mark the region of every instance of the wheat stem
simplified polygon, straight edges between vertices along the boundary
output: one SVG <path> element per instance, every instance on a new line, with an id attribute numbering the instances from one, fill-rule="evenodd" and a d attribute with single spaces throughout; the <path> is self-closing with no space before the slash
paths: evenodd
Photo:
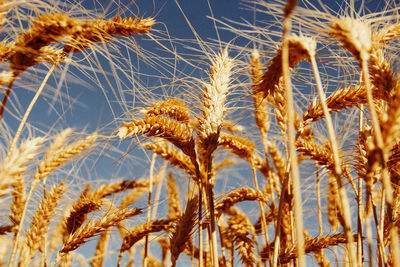
<path id="1" fill-rule="evenodd" d="M 58 64 L 53 64 L 49 71 L 47 73 L 41 84 L 34 97 L 31 101 L 21 121 L 12 141 L 11 142 L 9 147 L 9 151 L 11 151 L 15 146 L 17 142 L 22 131 L 23 126 L 24 126 L 29 115 L 31 111 L 37 100 L 41 94 L 46 83 L 52 73 L 55 69 L 57 65 Z"/>
<path id="2" fill-rule="evenodd" d="M 262 200 L 259 197 L 258 202 L 261 214 L 261 220 L 262 230 L 264 233 L 263 237 L 266 240 L 262 239 L 264 241 L 262 245 L 263 245 L 264 248 L 265 245 L 269 245 L 268 230 L 265 215 L 264 208 L 264 204 Z M 260 190 L 259 189 L 257 178 L 256 170 L 253 164 L 252 165 L 253 180 L 256 191 L 256 194 L 261 196 L 262 194 Z"/>
<path id="3" fill-rule="evenodd" d="M 14 76 L 10 82 L 9 82 L 4 96 L 1 104 L 0 111 L 0 123 L 3 117 L 3 114 L 5 110 L 5 109 L 9 96 L 11 93 L 14 81 L 15 81 L 15 77 Z"/>
<path id="4" fill-rule="evenodd" d="M 280 245 L 280 236 L 281 228 L 280 226 L 282 218 L 284 198 L 285 198 L 286 191 L 288 187 L 289 177 L 289 170 L 287 170 L 287 173 L 284 181 L 282 185 L 281 194 L 279 200 L 278 212 L 277 217 L 275 224 L 275 232 L 274 247 L 273 258 L 272 263 L 273 267 L 277 267 Z M 288 168 L 290 168 L 289 165 Z"/>
<path id="5" fill-rule="evenodd" d="M 310 59 L 315 79 L 317 86 L 318 92 L 322 105 L 325 117 L 330 143 L 332 149 L 334 161 L 334 173 L 338 184 L 341 204 L 341 207 L 344 214 L 344 230 L 349 242 L 347 244 L 349 251 L 349 257 L 351 262 L 354 267 L 356 266 L 356 252 L 353 243 L 353 236 L 351 224 L 351 215 L 349 203 L 345 189 L 342 183 L 342 166 L 341 168 L 339 153 L 338 154 L 339 149 L 337 144 L 332 121 L 326 101 L 325 94 L 323 90 L 318 68 L 317 65 L 314 54 L 310 54 Z"/>
<path id="6" fill-rule="evenodd" d="M 296 235 L 297 249 L 298 263 L 299 267 L 304 267 L 304 246 L 302 205 L 299 173 L 296 152 L 295 120 L 294 102 L 292 88 L 290 79 L 289 60 L 289 44 L 288 39 L 291 26 L 290 15 L 297 4 L 297 0 L 291 1 L 289 0 L 285 8 L 285 15 L 283 23 L 283 29 L 282 60 L 282 68 L 284 83 L 286 90 L 288 122 L 288 132 L 289 154 L 291 170 L 291 176 L 293 185 L 294 203 L 294 207 L 296 222 Z M 275 260 L 273 264 L 277 264 Z"/>
<path id="7" fill-rule="evenodd" d="M 358 187 L 357 202 L 358 206 L 357 235 L 357 260 L 358 266 L 362 266 L 363 261 L 362 261 L 364 253 L 363 243 L 362 238 L 363 228 L 364 216 L 362 208 L 363 210 L 363 203 L 362 199 L 363 193 L 363 186 L 362 182 L 363 180 L 359 174 L 358 179 Z M 359 132 L 361 132 L 364 126 L 363 123 L 363 117 L 362 113 L 363 109 L 363 105 L 361 103 L 359 113 Z"/>
<path id="8" fill-rule="evenodd" d="M 153 186 L 153 180 L 154 170 L 157 154 L 153 152 L 150 165 L 149 178 L 149 188 L 147 205 L 146 222 L 147 223 L 149 223 L 151 218 L 151 202 Z M 145 246 L 143 264 L 144 267 L 147 267 L 148 261 L 149 238 L 148 234 L 146 234 L 145 239 Z"/>
<path id="9" fill-rule="evenodd" d="M 14 240 L 9 262 L 8 267 L 12 267 L 14 258 L 15 257 L 20 245 L 21 233 L 21 228 L 22 228 L 26 213 L 27 209 L 28 203 L 31 197 L 36 186 L 39 182 L 39 180 L 35 179 L 34 179 L 32 183 L 26 199 L 25 204 L 21 217 L 20 223 L 18 226 L 16 235 L 14 236 Z"/>

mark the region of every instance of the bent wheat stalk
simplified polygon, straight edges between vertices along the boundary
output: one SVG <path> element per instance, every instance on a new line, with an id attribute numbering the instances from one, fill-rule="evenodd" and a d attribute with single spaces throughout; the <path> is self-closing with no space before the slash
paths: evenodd
<path id="1" fill-rule="evenodd" d="M 26 122 L 28 117 L 32 110 L 32 109 L 42 92 L 44 87 L 53 71 L 54 71 L 57 65 L 58 64 L 53 64 L 49 71 L 47 73 L 35 95 L 31 101 L 20 123 L 16 133 L 14 136 L 13 140 L 11 142 L 9 147 L 9 151 L 11 151 L 15 146 L 21 134 L 23 128 Z M 0 119 L 1 121 L 1 116 Z"/>
<path id="2" fill-rule="evenodd" d="M 289 62 L 289 44 L 288 39 L 291 27 L 290 17 L 297 4 L 297 0 L 288 0 L 284 9 L 284 14 L 282 43 L 282 69 L 284 85 L 286 89 L 288 124 L 288 134 L 289 152 L 291 176 L 293 185 L 294 202 L 294 206 L 296 222 L 296 237 L 297 249 L 298 263 L 300 267 L 304 267 L 304 246 L 302 204 L 300 186 L 300 180 L 296 152 L 295 137 L 295 116 L 293 94 L 290 77 Z M 273 263 L 274 267 L 277 267 L 277 256 L 278 250 L 275 250 Z M 275 244 L 279 243 L 275 238 Z"/>
<path id="3" fill-rule="evenodd" d="M 345 233 L 348 239 L 347 245 L 349 249 L 349 254 L 350 260 L 355 267 L 356 265 L 356 254 L 353 242 L 353 236 L 351 224 L 351 216 L 350 207 L 346 192 L 342 182 L 342 168 L 340 162 L 339 153 L 339 149 L 337 144 L 332 121 L 326 101 L 325 94 L 323 90 L 318 68 L 315 58 L 315 45 L 313 50 L 308 50 L 315 79 L 321 104 L 322 104 L 330 142 L 332 148 L 334 163 L 334 172 L 337 182 L 340 196 L 341 204 L 341 208 L 344 214 L 344 220 L 345 224 L 344 227 Z"/>

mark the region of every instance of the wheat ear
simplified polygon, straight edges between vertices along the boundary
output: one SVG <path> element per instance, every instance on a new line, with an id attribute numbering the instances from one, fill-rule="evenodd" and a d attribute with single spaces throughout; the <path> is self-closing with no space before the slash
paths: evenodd
<path id="1" fill-rule="evenodd" d="M 225 108 L 225 102 L 230 86 L 230 77 L 233 66 L 233 60 L 228 56 L 228 52 L 225 48 L 218 56 L 216 56 L 212 63 L 210 77 L 210 83 L 205 85 L 202 94 L 202 106 L 201 113 L 202 115 L 199 119 L 199 124 L 197 129 L 198 139 L 198 143 L 197 141 L 200 165 L 204 174 L 205 180 L 200 183 L 204 183 L 211 222 L 211 241 L 212 257 L 214 265 L 218 267 L 218 260 L 217 237 L 215 228 L 214 199 L 212 187 L 210 184 L 212 173 L 212 156 L 218 145 L 218 140 L 223 123 Z"/>
<path id="2" fill-rule="evenodd" d="M 39 205 L 32 219 L 31 226 L 27 231 L 25 235 L 25 245 L 21 255 L 20 263 L 22 266 L 26 266 L 30 264 L 31 260 L 35 257 L 37 250 L 46 248 L 45 239 L 46 234 L 47 236 L 47 229 L 51 219 L 54 215 L 56 207 L 62 195 L 66 189 L 64 182 L 63 182 L 58 185 L 54 186 L 50 192 L 46 192 L 45 196 Z"/>
<path id="3" fill-rule="evenodd" d="M 220 201 L 215 205 L 216 214 L 217 218 L 221 216 L 223 212 L 226 212 L 237 203 L 244 201 L 248 201 L 263 200 L 263 198 L 262 194 L 258 193 L 252 189 L 250 188 L 240 188 L 227 193 L 227 194 L 224 199 Z"/>
<path id="4" fill-rule="evenodd" d="M 140 111 L 141 112 L 148 116 L 168 115 L 169 117 L 181 122 L 189 123 L 191 118 L 190 117 L 190 111 L 186 105 L 184 103 L 177 99 L 171 98 L 173 99 L 168 99 L 164 101 L 159 101 L 154 104 L 149 108 L 145 108 Z"/>
<path id="5" fill-rule="evenodd" d="M 81 227 L 68 237 L 60 251 L 58 253 L 54 262 L 55 265 L 59 260 L 70 252 L 76 249 L 84 243 L 85 243 L 87 239 L 95 235 L 103 232 L 110 227 L 115 225 L 119 222 L 123 220 L 137 215 L 142 213 L 141 209 L 124 209 L 114 208 L 107 212 L 106 215 L 97 221 L 92 220 L 85 225 Z"/>
<path id="6" fill-rule="evenodd" d="M 158 143 L 147 143 L 143 144 L 143 147 L 149 150 L 151 150 L 155 153 L 159 155 L 167 161 L 173 166 L 175 166 L 182 169 L 192 177 L 196 180 L 195 173 L 195 168 L 189 156 L 175 149 L 166 143 L 156 142 Z"/>
<path id="7" fill-rule="evenodd" d="M 118 265 L 119 265 L 122 258 L 124 252 L 128 250 L 137 242 L 147 235 L 154 232 L 166 231 L 170 230 L 174 221 L 175 220 L 168 219 L 164 220 L 158 220 L 146 222 L 147 223 L 137 226 L 134 227 L 124 236 L 122 245 L 121 246 L 118 258 Z"/>
<path id="8" fill-rule="evenodd" d="M 192 131 L 190 127 L 185 124 L 169 118 L 160 115 L 156 116 L 150 116 L 144 119 L 139 119 L 129 123 L 125 123 L 123 126 L 119 127 L 117 135 L 122 139 L 135 135 L 142 134 L 146 134 L 149 136 L 154 136 L 164 138 L 176 146 L 189 156 L 193 156 L 194 150 L 194 142 L 192 138 Z"/>
<path id="9" fill-rule="evenodd" d="M 308 253 L 317 251 L 326 248 L 339 245 L 347 242 L 347 237 L 343 234 L 334 234 L 320 237 L 305 239 L 305 252 Z M 289 262 L 297 257 L 296 246 L 291 246 L 285 250 L 280 253 L 279 258 L 280 263 L 283 264 L 289 263 Z M 270 254 L 271 247 L 266 247 L 262 252 L 263 260 L 267 260 Z"/>
<path id="10" fill-rule="evenodd" d="M 110 230 L 106 230 L 101 234 L 97 243 L 95 253 L 93 258 L 90 263 L 91 266 L 94 267 L 102 267 L 103 265 L 104 258 L 107 248 L 108 242 L 110 238 L 111 233 Z"/>
<path id="11" fill-rule="evenodd" d="M 37 150 L 38 150 L 45 139 L 40 137 L 24 141 L 18 148 L 8 152 L 6 156 L 3 159 L 0 164 L 0 177 L 3 177 L 0 181 L 0 196 L 5 196 L 8 192 L 8 187 L 14 183 L 17 178 L 22 176 L 26 171 L 28 167 L 27 164 L 33 160 L 37 154 Z"/>
<path id="12" fill-rule="evenodd" d="M 168 205 L 168 209 L 167 218 L 169 219 L 173 219 L 181 216 L 182 214 L 182 209 L 179 202 L 179 189 L 177 185 L 174 177 L 171 172 L 168 174 L 167 183 L 167 187 Z"/>
<path id="13" fill-rule="evenodd" d="M 186 207 L 184 213 L 181 215 L 170 240 L 170 244 L 172 266 L 175 266 L 177 260 L 180 254 L 184 249 L 186 244 L 190 238 L 190 235 L 195 225 L 196 221 L 196 216 L 195 216 L 199 199 L 198 201 L 198 196 L 195 196 L 187 202 Z"/>
<path id="14" fill-rule="evenodd" d="M 126 194 L 122 200 L 119 207 L 121 208 L 125 208 L 132 204 L 133 203 L 145 193 L 148 192 L 149 184 L 149 179 L 148 177 L 140 179 L 136 183 L 141 185 L 136 187 L 132 191 Z M 164 175 L 165 170 L 164 169 L 166 168 L 162 168 L 153 178 L 153 184 L 159 183 Z"/>
<path id="15" fill-rule="evenodd" d="M 253 225 L 250 220 L 243 212 L 238 209 L 233 207 L 229 211 L 231 218 L 228 219 L 228 223 L 229 235 L 236 247 L 241 258 L 242 263 L 246 266 L 255 266 L 256 262 L 256 257 L 254 253 L 254 249 L 255 241 L 254 237 L 255 235 L 255 230 Z"/>
<path id="16" fill-rule="evenodd" d="M 266 142 L 268 137 L 267 133 L 269 128 L 268 114 L 267 99 L 263 98 L 263 94 L 260 89 L 260 85 L 262 81 L 262 74 L 259 51 L 253 50 L 250 63 L 251 69 L 251 76 L 253 85 L 252 88 L 252 93 L 254 109 L 254 115 L 258 129 L 262 138 L 265 154 L 267 154 L 268 148 Z"/>

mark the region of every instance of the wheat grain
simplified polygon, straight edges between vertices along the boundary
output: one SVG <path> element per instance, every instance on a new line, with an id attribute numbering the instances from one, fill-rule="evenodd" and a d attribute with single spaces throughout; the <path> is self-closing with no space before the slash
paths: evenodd
<path id="1" fill-rule="evenodd" d="M 202 93 L 202 115 L 199 119 L 198 129 L 197 127 L 199 152 L 203 160 L 207 160 L 216 148 L 218 144 L 218 137 L 223 124 L 225 108 L 225 101 L 229 89 L 231 70 L 233 66 L 233 61 L 229 58 L 227 50 L 225 50 L 215 58 L 212 64 L 210 78 L 210 84 L 206 84 Z M 207 162 L 205 161 L 203 166 L 207 166 Z"/>
<path id="2" fill-rule="evenodd" d="M 342 17 L 333 22 L 332 28 L 330 34 L 334 36 L 341 42 L 343 47 L 353 54 L 353 55 L 359 62 L 361 59 L 361 53 L 365 53 L 367 57 L 367 53 L 371 50 L 372 45 L 371 40 L 371 30 L 369 25 L 365 22 L 358 19 L 354 19 L 349 17 Z"/>
<path id="3" fill-rule="evenodd" d="M 102 233 L 101 234 L 98 241 L 96 246 L 96 250 L 93 257 L 92 261 L 90 262 L 90 266 L 95 267 L 99 267 L 103 266 L 104 257 L 106 253 L 107 249 L 108 242 L 110 238 L 111 232 L 108 230 L 107 230 Z"/>
<path id="4" fill-rule="evenodd" d="M 258 50 L 253 50 L 251 59 L 250 63 L 251 69 L 251 76 L 253 85 L 252 92 L 253 102 L 255 110 L 254 114 L 255 116 L 256 123 L 262 135 L 267 133 L 269 127 L 268 122 L 268 109 L 266 105 L 267 103 L 267 99 L 263 97 L 263 95 L 260 89 L 260 85 L 262 81 L 262 73 L 260 61 L 260 56 Z"/>

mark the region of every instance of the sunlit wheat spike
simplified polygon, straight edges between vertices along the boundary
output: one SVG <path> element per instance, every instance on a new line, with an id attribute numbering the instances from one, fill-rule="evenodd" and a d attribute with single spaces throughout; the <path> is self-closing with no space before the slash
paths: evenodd
<path id="1" fill-rule="evenodd" d="M 90 263 L 92 267 L 99 267 L 103 266 L 103 262 L 106 255 L 108 244 L 111 235 L 111 231 L 107 230 L 108 231 L 104 231 L 100 236 L 97 243 L 95 253 L 93 258 L 91 262 Z"/>
<path id="2" fill-rule="evenodd" d="M 364 53 L 366 58 L 364 59 L 368 59 L 369 55 L 368 54 L 372 47 L 371 38 L 371 32 L 370 25 L 366 22 L 359 19 L 352 18 L 348 17 L 341 17 L 333 22 L 330 34 L 334 36 L 341 42 L 343 47 L 349 51 L 359 62 L 361 59 L 361 53 Z"/>
<path id="3" fill-rule="evenodd" d="M 8 152 L 6 156 L 3 159 L 0 164 L 0 175 L 2 178 L 0 181 L 0 196 L 1 196 L 7 193 L 7 188 L 14 182 L 16 178 L 24 174 L 28 168 L 27 164 L 34 160 L 38 152 L 38 150 L 41 146 L 45 139 L 40 137 L 27 140 L 20 145 L 21 146 Z"/>
<path id="4" fill-rule="evenodd" d="M 255 240 L 255 230 L 253 225 L 250 220 L 245 213 L 236 208 L 231 208 L 229 212 L 232 217 L 228 219 L 228 226 L 229 232 L 228 236 L 232 239 L 233 243 L 234 243 L 242 262 L 246 266 L 254 266 L 256 262 L 256 255 L 254 254 Z"/>
<path id="5" fill-rule="evenodd" d="M 118 136 L 122 139 L 129 137 L 133 135 L 147 134 L 149 136 L 153 136 L 160 137 L 164 138 L 172 143 L 182 150 L 185 153 L 191 155 L 193 152 L 193 146 L 192 131 L 187 125 L 171 119 L 161 116 L 152 116 L 147 118 L 135 120 L 135 121 L 126 123 L 118 129 Z"/>
<path id="6" fill-rule="evenodd" d="M 266 135 L 268 131 L 270 124 L 268 120 L 268 112 L 267 99 L 261 91 L 260 87 L 262 80 L 262 69 L 260 61 L 260 56 L 258 50 L 253 50 L 250 62 L 250 72 L 252 80 L 252 94 L 254 109 L 254 113 L 256 124 L 264 140 Z"/>
<path id="7" fill-rule="evenodd" d="M 244 138 L 238 136 L 222 133 L 219 138 L 218 143 L 218 144 L 223 147 L 230 150 L 235 154 L 241 158 L 242 158 L 250 162 L 252 162 L 254 154 L 255 148 L 255 146 L 253 142 Z"/>
<path id="8" fill-rule="evenodd" d="M 62 195 L 66 191 L 66 187 L 64 181 L 58 185 L 53 186 L 50 192 L 46 192 L 45 196 L 37 208 L 35 214 L 32 219 L 30 228 L 28 230 L 25 235 L 25 244 L 27 250 L 23 250 L 21 254 L 22 255 L 21 260 L 22 265 L 29 264 L 39 249 L 45 245 L 44 241 L 47 234 L 47 230 L 51 220 L 54 215 L 56 207 Z"/>
<path id="9" fill-rule="evenodd" d="M 166 219 L 164 220 L 158 220 L 150 221 L 147 223 L 139 225 L 134 227 L 124 236 L 122 245 L 121 246 L 118 258 L 118 262 L 120 262 L 124 252 L 128 250 L 137 242 L 143 238 L 150 233 L 158 232 L 163 231 L 167 231 L 171 229 L 175 220 L 173 219 Z"/>
<path id="10" fill-rule="evenodd" d="M 387 95 L 387 99 L 391 96 L 396 93 L 396 89 L 399 85 L 400 81 L 398 76 L 393 70 L 392 63 L 386 59 L 387 52 L 386 54 L 382 49 L 377 49 L 373 48 L 370 53 L 369 68 L 371 80 L 371 83 L 375 86 L 377 90 L 382 92 L 382 94 Z"/>
<path id="11" fill-rule="evenodd" d="M 34 177 L 35 180 L 39 180 L 46 177 L 53 171 L 65 163 L 71 158 L 79 154 L 84 150 L 89 148 L 93 146 L 98 136 L 96 132 L 83 139 L 79 140 L 67 145 L 65 145 L 60 148 L 57 144 L 58 140 L 55 140 L 53 146 L 47 151 L 45 159 L 40 163 Z"/>
<path id="12" fill-rule="evenodd" d="M 350 108 L 355 107 L 360 104 L 364 104 L 367 103 L 367 98 L 365 88 L 361 86 L 357 86 L 353 87 L 348 87 L 344 89 L 340 89 L 333 92 L 326 100 L 329 110 L 331 113 Z M 322 119 L 324 116 L 323 110 L 321 102 L 314 98 L 308 109 L 304 112 L 303 116 L 303 120 L 308 123 Z M 382 98 L 382 94 L 377 91 L 373 91 L 376 97 Z"/>
<path id="13" fill-rule="evenodd" d="M 123 181 L 118 181 L 107 183 L 108 184 L 101 185 L 95 189 L 87 193 L 87 198 L 96 199 L 101 199 L 109 196 L 113 194 L 119 193 L 127 190 L 141 187 L 145 187 L 144 182 L 140 180 L 121 180 Z"/>
<path id="14" fill-rule="evenodd" d="M 115 36 L 119 36 L 123 37 L 130 36 L 134 34 L 148 33 L 155 23 L 154 18 L 121 18 L 119 15 L 113 18 L 105 21 L 100 19 L 87 22 L 84 23 L 79 31 L 73 32 L 64 48 L 66 54 L 71 52 L 76 53 L 88 48 L 95 43 L 111 40 Z"/>
<path id="15" fill-rule="evenodd" d="M 319 250 L 343 244 L 347 242 L 346 236 L 341 233 L 329 235 L 313 238 L 306 238 L 304 243 L 305 249 L 306 254 Z M 289 262 L 293 259 L 297 257 L 296 252 L 296 246 L 290 246 L 285 250 L 281 250 L 279 258 L 280 263 L 284 264 Z M 263 255 L 262 259 L 265 261 L 269 259 L 270 255 L 272 254 L 273 248 L 272 249 L 273 244 L 271 244 L 271 247 L 265 247 L 261 253 Z"/>
<path id="16" fill-rule="evenodd" d="M 101 20 L 97 22 L 99 28 L 105 32 L 111 35 L 122 36 L 129 36 L 134 34 L 147 33 L 151 30 L 152 26 L 157 22 L 152 18 L 140 18 L 142 17 L 133 18 L 129 17 L 125 18 L 121 18 L 120 16 L 116 16 L 113 18 L 105 21 Z"/>
<path id="17" fill-rule="evenodd" d="M 378 48 L 383 45 L 400 37 L 400 24 L 399 22 L 395 22 L 393 23 L 388 23 L 384 25 L 381 29 L 377 30 L 374 31 L 372 35 L 373 45 Z"/>
<path id="18" fill-rule="evenodd" d="M 68 17 L 66 14 L 48 14 L 35 18 L 33 25 L 17 37 L 12 52 L 8 53 L 8 58 L 10 62 L 10 66 L 17 74 L 24 71 L 38 62 L 38 58 L 41 54 L 40 49 L 50 44 L 57 42 L 65 36 L 77 31 L 82 30 L 83 23 L 77 19 Z"/>
<path id="19" fill-rule="evenodd" d="M 39 62 L 45 60 L 64 59 L 66 54 L 70 52 L 79 52 L 97 42 L 103 42 L 111 39 L 115 36 L 129 36 L 135 34 L 148 33 L 156 21 L 151 18 L 122 18 L 118 16 L 108 20 L 82 21 L 76 18 L 72 18 L 65 14 L 57 13 L 55 14 L 48 14 L 35 18 L 32 26 L 21 34 L 17 36 L 15 43 L 3 44 L 0 52 L 1 58 L 10 60 L 10 65 L 16 75 Z M 45 53 L 51 50 L 45 46 L 55 43 L 63 43 L 68 42 L 62 51 L 57 52 L 58 56 L 49 56 Z"/>
<path id="20" fill-rule="evenodd" d="M 195 225 L 196 221 L 196 214 L 198 206 L 198 196 L 196 195 L 187 202 L 186 207 L 184 212 L 178 221 L 175 229 L 170 240 L 171 248 L 170 247 L 171 253 L 172 263 L 174 266 L 178 258 L 185 248 L 186 243 L 188 242 L 191 236 L 191 233 Z"/>
<path id="21" fill-rule="evenodd" d="M 268 64 L 269 65 L 262 77 L 262 81 L 259 87 L 261 92 L 263 92 L 264 96 L 273 95 L 275 91 L 275 87 L 278 85 L 279 81 L 282 76 L 282 68 L 281 64 L 282 60 L 282 49 L 280 48 L 276 53 L 276 55 L 272 58 Z M 289 67 L 292 68 L 297 65 L 300 61 L 304 60 L 309 57 L 310 46 L 315 45 L 315 42 L 311 42 L 310 39 L 293 35 L 288 39 L 289 47 Z"/>
<path id="22" fill-rule="evenodd" d="M 151 150 L 166 160 L 173 166 L 175 166 L 182 169 L 194 178 L 195 178 L 195 168 L 193 164 L 190 159 L 190 157 L 186 155 L 178 150 L 177 150 L 165 143 L 146 143 L 142 145 L 147 149 Z"/>
<path id="23" fill-rule="evenodd" d="M 84 197 L 79 198 L 77 202 L 72 207 L 69 215 L 65 219 L 65 230 L 64 237 L 68 237 L 71 233 L 72 234 L 83 224 L 86 219 L 88 214 L 95 211 L 98 211 L 101 207 L 103 203 L 100 199 L 92 199 Z"/>
<path id="24" fill-rule="evenodd" d="M 16 226 L 20 225 L 23 212 L 23 209 L 26 203 L 26 189 L 25 180 L 23 176 L 17 176 L 12 184 L 13 190 L 11 194 L 12 194 L 12 203 L 10 206 L 10 213 L 9 218 L 12 223 Z"/>
<path id="25" fill-rule="evenodd" d="M 59 252 L 58 257 L 60 257 L 65 254 L 76 249 L 80 246 L 85 243 L 88 238 L 92 237 L 97 234 L 101 233 L 110 227 L 115 225 L 119 222 L 126 219 L 137 215 L 142 213 L 141 209 L 133 208 L 135 209 L 121 209 L 115 208 L 110 210 L 100 219 L 96 221 L 92 220 L 83 226 L 79 228 L 65 240 L 62 248 Z"/>
<path id="26" fill-rule="evenodd" d="M 225 49 L 213 59 L 211 67 L 210 79 L 209 84 L 205 84 L 204 89 L 202 92 L 201 109 L 201 116 L 198 118 L 199 122 L 197 129 L 199 148 L 199 153 L 203 155 L 210 155 L 216 148 L 218 144 L 218 137 L 224 121 L 224 113 L 226 109 L 225 102 L 230 86 L 230 77 L 233 66 L 233 60 L 229 57 L 227 49 Z M 208 156 L 203 157 L 206 160 Z"/>
<path id="27" fill-rule="evenodd" d="M 231 207 L 232 207 L 236 204 L 243 201 L 248 201 L 263 200 L 263 196 L 261 194 L 257 194 L 253 189 L 249 188 L 239 188 L 237 189 L 227 193 L 223 200 L 219 201 L 215 206 L 216 214 L 217 217 L 221 216 L 223 212 L 229 211 Z"/>
<path id="28" fill-rule="evenodd" d="M 173 219 L 181 216 L 182 212 L 183 212 L 179 201 L 179 189 L 177 185 L 174 177 L 171 172 L 168 174 L 167 185 L 168 206 L 168 210 L 167 217 L 169 219 Z"/>
<path id="29" fill-rule="evenodd" d="M 147 115 L 148 116 L 167 115 L 172 118 L 178 121 L 185 122 L 189 122 L 190 120 L 190 111 L 189 109 L 184 103 L 177 99 L 171 98 L 173 99 L 168 99 L 164 101 L 160 101 L 155 103 L 151 107 L 142 109 L 141 112 Z"/>
<path id="30" fill-rule="evenodd" d="M 269 151 L 269 153 L 281 180 L 281 182 L 283 182 L 283 178 L 285 174 L 286 170 L 285 169 L 285 159 L 281 154 L 278 148 L 275 144 L 271 142 L 267 142 L 267 146 Z"/>
<path id="31" fill-rule="evenodd" d="M 317 143 L 311 140 L 302 140 L 298 139 L 296 143 L 297 147 L 297 151 L 298 151 L 311 158 L 320 164 L 325 166 L 332 171 L 334 170 L 333 152 L 328 144 L 324 146 Z M 341 166 L 343 174 L 349 181 L 352 185 L 356 193 L 356 187 L 352 178 L 348 167 L 342 162 L 342 166 Z"/>
<path id="32" fill-rule="evenodd" d="M 339 224 L 339 223 L 343 223 L 343 216 L 340 210 L 340 204 L 338 190 L 338 185 L 335 179 L 332 175 L 328 176 L 327 198 L 327 211 L 328 221 L 332 228 L 332 231 L 335 232 L 337 231 Z"/>

